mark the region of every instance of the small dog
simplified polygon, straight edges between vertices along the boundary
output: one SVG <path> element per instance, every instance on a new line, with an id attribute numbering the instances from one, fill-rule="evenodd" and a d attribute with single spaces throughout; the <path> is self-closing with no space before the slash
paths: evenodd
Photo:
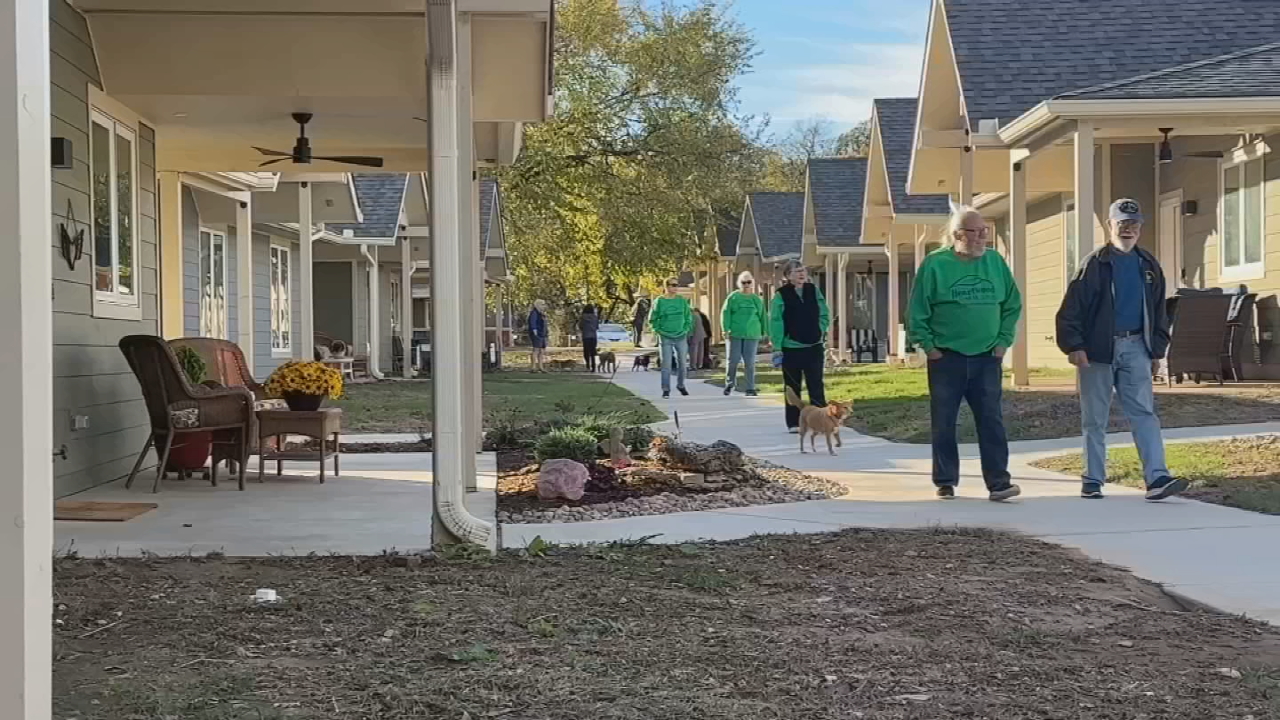
<path id="1" fill-rule="evenodd" d="M 825 407 L 812 406 L 800 399 L 789 386 L 785 392 L 787 404 L 800 408 L 799 433 L 801 454 L 806 452 L 804 446 L 806 434 L 810 436 L 811 450 L 816 453 L 816 438 L 819 433 L 825 436 L 829 452 L 833 456 L 838 454 L 833 447 L 843 447 L 839 432 L 850 414 L 850 406 L 846 403 L 831 402 Z M 834 446 L 832 440 L 834 436 Z"/>
<path id="2" fill-rule="evenodd" d="M 649 371 L 652 355 L 648 354 L 638 355 L 633 358 L 633 364 L 631 369 L 632 373 L 641 370 L 647 372 Z"/>
<path id="3" fill-rule="evenodd" d="M 574 360 L 552 360 L 548 363 L 554 371 L 561 372 L 571 372 L 575 370 L 577 366 L 577 362 Z"/>
<path id="4" fill-rule="evenodd" d="M 598 356 L 598 366 L 600 371 L 604 373 L 617 373 L 617 355 L 612 351 L 605 351 Z"/>

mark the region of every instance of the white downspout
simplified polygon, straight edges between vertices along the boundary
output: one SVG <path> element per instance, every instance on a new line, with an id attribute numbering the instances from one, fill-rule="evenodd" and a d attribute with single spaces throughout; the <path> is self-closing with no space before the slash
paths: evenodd
<path id="1" fill-rule="evenodd" d="M 368 316 L 369 330 L 366 336 L 370 338 L 369 345 L 368 371 L 370 376 L 377 380 L 383 380 L 384 377 L 380 370 L 380 329 L 379 320 L 378 263 L 376 256 L 370 253 L 368 244 L 360 244 L 361 254 L 368 260 L 367 270 L 369 293 L 369 309 Z"/>
<path id="2" fill-rule="evenodd" d="M 465 384 L 465 363 L 474 362 L 473 349 L 463 343 L 462 278 L 469 276 L 459 241 L 457 142 L 456 13 L 455 0 L 427 0 L 428 67 L 428 135 L 431 255 L 433 383 L 434 420 L 433 431 L 434 451 L 433 455 L 434 501 L 433 544 L 467 541 L 495 550 L 497 541 L 493 525 L 474 516 L 464 506 L 464 488 L 475 483 L 475 477 L 465 477 L 468 433 L 464 403 L 470 401 L 470 387 Z M 469 264 L 474 262 L 475 247 L 467 246 L 465 256 Z"/>

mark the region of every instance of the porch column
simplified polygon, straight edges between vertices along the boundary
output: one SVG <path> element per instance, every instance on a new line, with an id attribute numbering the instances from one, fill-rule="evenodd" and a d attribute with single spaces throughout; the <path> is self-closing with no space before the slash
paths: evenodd
<path id="1" fill-rule="evenodd" d="M 313 256 L 312 242 L 313 222 L 312 190 L 309 182 L 301 182 L 299 186 L 298 196 L 299 200 L 299 215 L 300 273 L 301 296 L 300 300 L 301 310 L 302 359 L 310 359 L 314 343 Z"/>
<path id="2" fill-rule="evenodd" d="M 924 258 L 925 234 L 921 232 L 919 225 L 913 225 L 914 271 L 918 273 L 919 269 L 922 264 Z"/>
<path id="3" fill-rule="evenodd" d="M 829 306 L 834 312 L 834 308 L 831 304 L 832 299 L 836 291 L 835 284 L 835 273 L 838 263 L 834 255 L 826 255 L 824 258 L 824 288 L 823 292 L 827 300 Z M 838 331 L 838 322 L 839 318 L 837 316 L 836 322 L 832 322 L 829 327 L 827 341 L 828 347 L 835 347 L 835 338 Z"/>
<path id="4" fill-rule="evenodd" d="M 1079 246 L 1094 248 L 1095 194 L 1095 160 L 1094 131 L 1091 123 L 1083 121 L 1077 123 L 1074 140 L 1076 228 Z"/>
<path id="5" fill-rule="evenodd" d="M 401 280 L 400 285 L 401 297 L 397 300 L 401 303 L 399 332 L 404 355 L 402 365 L 402 377 L 408 379 L 414 377 L 413 367 L 412 339 L 413 325 L 412 280 L 414 268 L 412 257 L 412 245 L 410 237 L 402 237 L 401 242 Z M 434 372 L 437 347 L 433 324 L 431 344 Z M 436 295 L 433 287 L 431 304 L 434 308 Z"/>
<path id="6" fill-rule="evenodd" d="M 0 344 L 0 408 L 0 446 L 8 462 L 6 482 L 0 483 L 0 569 L 5 581 L 0 587 L 0 717 L 10 720 L 47 720 L 51 715 L 51 560 L 53 547 L 52 374 L 52 295 L 50 123 L 49 4 L 43 0 L 4 0 L 0 2 L 0 39 L 7 51 L 0 54 L 0 233 L 6 240 L 0 244 L 0 323 L 7 340 Z"/>
<path id="7" fill-rule="evenodd" d="M 972 206 L 974 186 L 974 149 L 966 142 L 966 146 L 961 149 L 961 172 L 959 197 L 961 205 Z"/>
<path id="8" fill-rule="evenodd" d="M 891 230 L 889 243 L 887 247 L 888 253 L 888 311 L 886 357 L 897 357 L 901 352 L 899 345 L 900 313 L 900 273 L 897 241 Z"/>
<path id="9" fill-rule="evenodd" d="M 1010 230 L 1009 249 L 1012 256 L 1012 272 L 1017 286 L 1023 298 L 1024 307 L 1022 317 L 1018 323 L 1012 352 L 1013 382 L 1016 387 L 1025 387 L 1029 385 L 1029 337 L 1027 311 L 1027 211 L 1025 162 L 1016 161 L 1011 164 L 1010 193 Z"/>
<path id="10" fill-rule="evenodd" d="M 837 256 L 837 297 L 835 305 L 835 311 L 838 316 L 839 334 L 837 341 L 840 362 L 848 362 L 848 354 L 849 330 L 850 326 L 847 297 L 847 265 L 849 257 L 848 253 L 842 253 Z"/>
<path id="11" fill-rule="evenodd" d="M 361 250 L 367 261 L 367 274 L 369 291 L 368 332 L 369 343 L 368 358 L 369 375 L 373 378 L 381 380 L 382 376 L 380 368 L 380 305 L 378 251 L 375 245 L 371 253 L 368 245 L 362 245 Z"/>
<path id="12" fill-rule="evenodd" d="M 248 367 L 254 368 L 254 298 L 252 236 L 252 220 L 251 195 L 247 195 L 246 200 L 238 201 L 236 212 L 236 238 L 237 260 L 236 268 L 237 286 L 237 321 L 238 325 L 237 342 L 243 353 Z"/>
<path id="13" fill-rule="evenodd" d="M 158 172 L 157 180 L 160 209 L 159 226 L 159 304 L 160 326 L 157 334 L 169 339 L 182 337 L 184 333 L 183 282 L 183 242 L 182 191 L 181 174 L 176 172 Z"/>
<path id="14" fill-rule="evenodd" d="M 693 281 L 692 290 L 692 300 L 694 308 L 701 308 L 701 300 L 702 294 L 700 286 L 700 272 L 696 267 L 692 272 Z"/>

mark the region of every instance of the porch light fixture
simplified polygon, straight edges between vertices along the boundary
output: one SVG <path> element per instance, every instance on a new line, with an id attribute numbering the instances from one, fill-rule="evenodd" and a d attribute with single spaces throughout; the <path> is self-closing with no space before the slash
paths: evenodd
<path id="1" fill-rule="evenodd" d="M 62 137 L 53 137 L 51 140 L 51 153 L 52 167 L 55 169 L 74 169 L 73 154 L 73 145 L 70 139 Z"/>
<path id="2" fill-rule="evenodd" d="M 1169 137 L 1174 128 L 1160 128 L 1159 130 L 1164 136 L 1159 149 L 1159 163 L 1164 164 L 1172 163 L 1174 157 Z"/>

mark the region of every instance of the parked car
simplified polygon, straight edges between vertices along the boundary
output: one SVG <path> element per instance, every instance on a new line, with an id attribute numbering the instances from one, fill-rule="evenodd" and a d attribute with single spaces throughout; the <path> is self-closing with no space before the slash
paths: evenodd
<path id="1" fill-rule="evenodd" d="M 612 323 L 604 323 L 599 326 L 598 331 L 598 343 L 603 344 L 630 343 L 632 340 L 630 332 L 620 324 Z"/>

